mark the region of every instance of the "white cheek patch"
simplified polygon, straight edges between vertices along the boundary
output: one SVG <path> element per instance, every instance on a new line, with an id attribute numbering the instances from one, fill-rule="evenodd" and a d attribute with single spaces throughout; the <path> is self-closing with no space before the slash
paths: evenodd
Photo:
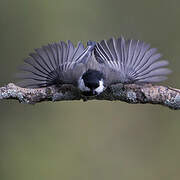
<path id="1" fill-rule="evenodd" d="M 84 81 L 81 77 L 80 77 L 78 81 L 78 88 L 82 91 L 90 91 L 90 89 L 89 88 L 85 86 Z"/>
<path id="2" fill-rule="evenodd" d="M 103 80 L 102 80 L 100 81 L 99 82 L 99 87 L 94 90 L 98 93 L 96 94 L 98 94 L 102 93 L 105 88 L 103 84 Z"/>

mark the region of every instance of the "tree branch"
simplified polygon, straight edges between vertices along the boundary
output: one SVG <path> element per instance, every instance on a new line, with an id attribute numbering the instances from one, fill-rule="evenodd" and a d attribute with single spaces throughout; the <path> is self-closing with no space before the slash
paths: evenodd
<path id="1" fill-rule="evenodd" d="M 128 84 L 124 85 L 120 84 L 113 85 L 109 87 L 101 94 L 97 96 L 93 96 L 89 97 L 83 96 L 78 89 L 71 85 L 64 85 L 60 87 L 53 87 L 55 86 L 50 87 L 34 89 L 28 89 L 19 87 L 12 83 L 7 84 L 9 85 L 0 88 L 0 100 L 5 99 L 15 99 L 22 103 L 33 104 L 44 101 L 52 101 L 75 100 L 84 100 L 84 101 L 96 99 L 97 100 L 106 100 L 113 101 L 118 100 L 133 104 L 140 103 L 160 104 L 168 107 L 172 109 L 180 109 L 180 90 L 174 88 L 149 84 L 138 85 L 136 84 Z"/>

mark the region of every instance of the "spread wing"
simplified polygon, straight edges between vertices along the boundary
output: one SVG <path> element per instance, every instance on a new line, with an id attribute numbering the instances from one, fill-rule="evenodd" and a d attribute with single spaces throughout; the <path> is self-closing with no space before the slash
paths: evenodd
<path id="1" fill-rule="evenodd" d="M 161 54 L 159 54 L 155 48 L 150 48 L 150 45 L 138 40 L 126 40 L 122 37 L 117 39 L 112 38 L 107 41 L 103 40 L 99 43 L 97 43 L 95 47 L 94 52 L 96 59 L 100 64 L 108 85 L 115 83 L 149 83 L 160 82 L 168 78 L 165 76 L 171 72 L 166 66 L 168 65 L 168 61 L 164 60 L 158 60 L 161 58 Z"/>
<path id="2" fill-rule="evenodd" d="M 77 81 L 84 71 L 84 65 L 88 60 L 91 55 L 91 52 L 93 48 L 93 45 L 90 45 L 85 49 L 82 43 L 79 42 L 75 48 L 71 41 L 67 41 L 67 43 L 60 41 L 60 42 L 47 45 L 37 49 L 36 48 L 34 53 L 30 53 L 28 58 L 24 60 L 25 64 L 20 67 L 21 72 L 16 76 L 22 80 L 22 81 L 17 84 L 22 87 L 33 88 L 46 87 L 51 85 L 70 84 L 76 85 Z"/>

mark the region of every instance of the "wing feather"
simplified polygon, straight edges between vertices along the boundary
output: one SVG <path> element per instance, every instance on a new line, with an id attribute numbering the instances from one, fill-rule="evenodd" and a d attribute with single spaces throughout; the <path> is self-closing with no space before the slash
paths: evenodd
<path id="1" fill-rule="evenodd" d="M 156 48 L 151 48 L 150 45 L 142 41 L 136 40 L 126 40 L 122 37 L 118 38 L 119 39 L 112 38 L 107 41 L 103 39 L 101 42 L 97 43 L 94 50 L 94 54 L 97 61 L 100 65 L 102 70 L 105 75 L 107 85 L 114 83 L 135 83 L 142 82 L 146 83 L 151 82 L 159 82 L 166 79 L 166 77 L 171 71 L 167 68 L 164 67 L 168 65 L 168 61 L 163 60 L 159 61 L 162 55 L 158 53 Z"/>
<path id="2" fill-rule="evenodd" d="M 58 85 L 68 83 L 76 85 L 79 78 L 82 74 L 85 69 L 84 63 L 88 61 L 88 59 L 91 55 L 91 53 L 94 47 L 90 45 L 85 49 L 82 43 L 80 41 L 75 48 L 71 41 L 67 41 L 67 43 L 60 41 L 61 42 L 49 44 L 40 48 L 36 49 L 34 53 L 30 53 L 28 58 L 24 60 L 25 63 L 19 68 L 20 72 L 16 75 L 21 81 L 19 84 L 23 87 L 29 87 L 33 88 L 44 87 L 52 85 Z"/>

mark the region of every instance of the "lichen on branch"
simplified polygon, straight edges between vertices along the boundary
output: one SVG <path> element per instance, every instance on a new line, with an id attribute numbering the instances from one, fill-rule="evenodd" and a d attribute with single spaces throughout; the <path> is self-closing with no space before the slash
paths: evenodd
<path id="1" fill-rule="evenodd" d="M 105 90 L 104 92 L 99 95 L 95 96 L 90 96 L 88 97 L 83 95 L 78 89 L 71 85 L 64 85 L 60 87 L 50 86 L 52 87 L 38 88 L 36 89 L 22 88 L 12 83 L 10 83 L 4 87 L 0 87 L 0 100 L 7 99 L 13 99 L 17 100 L 22 103 L 33 104 L 44 101 L 54 101 L 77 100 L 82 100 L 86 101 L 91 100 L 105 100 L 114 101 L 118 100 L 133 104 L 141 103 L 143 104 L 147 103 L 154 104 L 158 104 L 166 106 L 172 109 L 180 109 L 180 90 L 174 88 L 149 84 L 144 84 L 140 85 L 136 84 L 128 84 L 124 85 L 122 84 L 118 84 L 112 85 Z"/>

